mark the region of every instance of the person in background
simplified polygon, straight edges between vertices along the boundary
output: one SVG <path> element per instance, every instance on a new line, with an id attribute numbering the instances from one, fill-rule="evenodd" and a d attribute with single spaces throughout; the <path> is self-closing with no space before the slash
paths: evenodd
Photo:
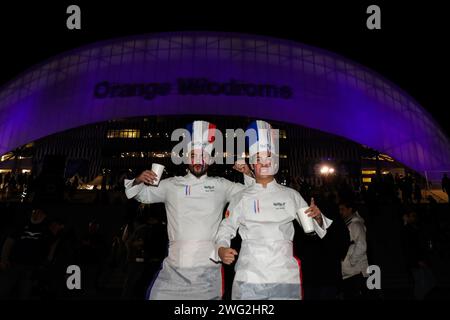
<path id="1" fill-rule="evenodd" d="M 88 225 L 87 232 L 81 240 L 80 253 L 80 261 L 81 265 L 80 267 L 83 273 L 82 282 L 82 287 L 84 298 L 92 298 L 96 297 L 99 289 L 99 278 L 101 274 L 107 254 L 107 245 L 100 231 L 100 224 L 94 220 L 91 220 Z"/>
<path id="2" fill-rule="evenodd" d="M 51 234 L 48 227 L 47 214 L 44 204 L 34 204 L 29 222 L 23 227 L 12 234 L 6 239 L 1 252 L 0 273 L 0 299 L 13 298 L 24 299 L 28 299 L 32 297 L 33 287 L 39 278 L 40 270 L 48 256 L 51 242 Z"/>
<path id="3" fill-rule="evenodd" d="M 143 223 L 137 226 L 133 233 L 128 238 L 126 242 L 127 252 L 127 272 L 122 297 L 126 299 L 144 299 L 147 288 L 153 276 L 159 267 L 166 254 L 167 242 L 167 237 L 166 226 L 161 219 L 157 212 L 152 212 L 148 205 L 140 207 L 143 212 L 142 217 Z"/>
<path id="4" fill-rule="evenodd" d="M 334 198 L 331 193 L 328 198 L 321 200 L 319 196 L 315 194 L 314 198 L 322 209 L 333 222 L 327 230 L 327 233 L 323 239 L 309 236 L 297 227 L 294 239 L 294 246 L 302 263 L 302 269 L 304 296 L 304 300 L 332 300 L 337 299 L 342 285 L 342 271 L 341 262 L 346 256 L 350 243 L 350 238 L 349 231 L 343 220 L 339 215 L 339 208 Z"/>
<path id="5" fill-rule="evenodd" d="M 342 275 L 343 279 L 342 286 L 343 299 L 359 299 L 363 298 L 366 292 L 366 281 L 368 264 L 366 236 L 366 228 L 363 219 L 354 208 L 354 206 L 351 202 L 341 201 L 339 208 L 339 212 L 346 225 L 349 230 L 350 236 L 350 245 L 346 255 L 342 263 Z"/>
<path id="6" fill-rule="evenodd" d="M 71 265 L 79 265 L 79 243 L 73 229 L 66 224 L 64 220 L 58 217 L 50 217 L 49 228 L 51 235 L 51 243 L 47 261 L 44 270 L 43 285 L 45 289 L 44 293 L 46 298 L 64 298 L 77 293 L 75 292 L 69 292 L 66 284 L 67 276 L 67 267 Z"/>
<path id="7" fill-rule="evenodd" d="M 429 260 L 427 254 L 427 243 L 426 238 L 419 225 L 418 220 L 418 216 L 415 210 L 407 208 L 403 216 L 404 225 L 402 230 L 403 250 L 406 267 L 407 267 L 414 286 L 414 297 L 419 300 L 424 299 L 427 293 L 431 291 L 435 283 L 434 277 L 429 266 Z"/>

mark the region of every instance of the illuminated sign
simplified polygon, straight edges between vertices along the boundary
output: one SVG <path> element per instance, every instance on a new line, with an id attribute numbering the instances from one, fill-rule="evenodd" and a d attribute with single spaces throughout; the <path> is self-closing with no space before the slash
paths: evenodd
<path id="1" fill-rule="evenodd" d="M 286 85 L 278 85 L 263 83 L 250 83 L 239 81 L 232 79 L 226 82 L 211 81 L 206 78 L 178 78 L 176 81 L 176 93 L 179 95 L 201 95 L 224 96 L 238 96 L 255 97 L 272 98 L 289 99 L 293 96 L 293 92 L 292 88 Z M 99 99 L 110 98 L 119 98 L 140 97 L 147 100 L 152 100 L 159 96 L 167 96 L 173 92 L 173 85 L 169 82 L 128 83 L 114 83 L 107 81 L 103 81 L 96 84 L 94 88 L 94 97 Z"/>

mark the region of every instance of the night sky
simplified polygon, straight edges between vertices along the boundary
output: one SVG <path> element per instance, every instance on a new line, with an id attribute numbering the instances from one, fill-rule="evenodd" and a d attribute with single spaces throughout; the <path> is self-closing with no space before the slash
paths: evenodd
<path id="1" fill-rule="evenodd" d="M 111 1 L 95 1 L 95 7 L 91 2 L 73 0 L 52 4 L 41 1 L 28 6 L 18 1 L 13 4 L 1 4 L 0 9 L 0 31 L 2 43 L 0 53 L 0 86 L 35 64 L 67 50 L 101 40 L 136 34 L 170 31 L 197 30 L 238 32 L 265 35 L 293 40 L 332 51 L 368 67 L 390 80 L 407 92 L 432 114 L 445 131 L 450 136 L 450 117 L 446 117 L 448 101 L 450 67 L 448 43 L 450 38 L 448 14 L 440 1 L 359 1 L 359 4 L 346 1 L 332 1 L 328 4 L 308 4 L 298 1 L 273 1 L 269 3 L 243 1 L 210 1 L 202 3 L 195 1 L 176 2 L 172 1 L 121 1 L 122 5 Z M 79 4 L 82 12 L 82 30 L 66 30 L 66 7 L 71 4 Z M 366 25 L 366 7 L 374 3 L 381 7 L 382 30 L 367 30 Z"/>

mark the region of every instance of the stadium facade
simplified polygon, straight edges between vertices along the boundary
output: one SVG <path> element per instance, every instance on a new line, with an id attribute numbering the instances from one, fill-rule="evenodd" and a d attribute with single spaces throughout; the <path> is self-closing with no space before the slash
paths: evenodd
<path id="1" fill-rule="evenodd" d="M 122 168 L 140 165 L 121 158 L 163 157 L 171 148 L 165 141 L 160 147 L 149 135 L 160 134 L 164 136 L 185 120 L 202 117 L 235 127 L 249 119 L 264 119 L 278 124 L 284 128 L 289 143 L 285 154 L 287 166 L 297 174 L 311 173 L 311 163 L 323 161 L 358 162 L 367 156 L 367 150 L 376 150 L 383 159 L 405 167 L 423 176 L 450 170 L 450 141 L 429 113 L 409 95 L 373 71 L 333 53 L 292 41 L 245 34 L 206 32 L 174 32 L 135 36 L 90 44 L 51 58 L 28 70 L 0 88 L 0 152 L 3 162 L 0 166 L 3 170 L 11 169 L 11 155 L 15 155 L 14 167 L 38 168 L 45 154 L 60 154 L 65 156 L 66 166 L 70 161 L 87 160 L 90 177 L 98 174 L 102 169 L 117 166 Z M 308 169 L 293 165 L 307 159 L 312 159 Z M 347 171 L 362 170 L 356 164 L 347 165 Z M 27 146 L 32 146 L 31 153 L 27 154 Z M 306 141 L 305 136 L 318 138 Z"/>

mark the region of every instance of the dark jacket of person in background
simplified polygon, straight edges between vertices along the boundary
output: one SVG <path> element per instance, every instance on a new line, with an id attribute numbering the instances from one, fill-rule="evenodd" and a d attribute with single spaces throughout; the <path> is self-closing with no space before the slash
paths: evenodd
<path id="1" fill-rule="evenodd" d="M 167 254 L 167 229 L 166 224 L 159 219 L 157 214 L 153 215 L 147 213 L 145 218 L 145 223 L 139 225 L 129 237 L 126 241 L 127 249 L 127 275 L 125 280 L 124 289 L 121 296 L 126 299 L 144 299 L 149 284 L 154 275 L 160 267 L 161 263 Z"/>
<path id="2" fill-rule="evenodd" d="M 306 235 L 297 225 L 294 241 L 297 254 L 301 261 L 303 286 L 305 300 L 323 300 L 336 299 L 339 291 L 342 280 L 341 267 L 341 261 L 345 258 L 350 242 L 350 238 L 348 229 L 342 219 L 339 217 L 337 204 L 326 202 L 320 205 L 324 214 L 333 221 L 332 225 L 328 228 L 326 236 L 321 240 L 316 236 Z"/>
<path id="3" fill-rule="evenodd" d="M 403 215 L 404 223 L 402 234 L 404 259 L 414 285 L 414 297 L 417 299 L 423 299 L 431 290 L 435 284 L 435 279 L 430 267 L 429 262 L 426 237 L 425 237 L 418 220 L 418 214 L 414 211 L 410 210 Z"/>
<path id="4" fill-rule="evenodd" d="M 11 298 L 27 299 L 31 298 L 34 287 L 40 276 L 40 271 L 47 258 L 52 238 L 49 230 L 47 216 L 46 212 L 40 208 L 36 208 L 32 211 L 30 220 L 25 226 L 19 229 L 6 239 L 2 249 L 0 272 L 0 299 Z"/>

